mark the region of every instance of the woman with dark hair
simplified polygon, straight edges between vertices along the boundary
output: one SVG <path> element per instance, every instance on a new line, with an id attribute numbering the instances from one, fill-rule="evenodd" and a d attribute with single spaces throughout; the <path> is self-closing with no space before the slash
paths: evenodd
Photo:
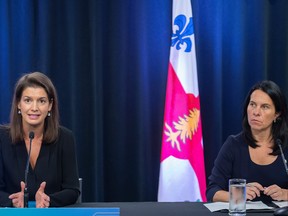
<path id="1" fill-rule="evenodd" d="M 243 131 L 236 135 L 229 136 L 223 145 L 216 159 L 210 176 L 209 177 L 209 182 L 206 193 L 208 201 L 229 201 L 228 184 L 229 179 L 236 178 L 242 178 L 247 180 L 246 196 L 247 200 L 260 200 L 264 201 L 278 200 L 288 200 L 288 178 L 283 161 L 281 157 L 281 153 L 278 143 L 282 146 L 285 157 L 288 158 L 287 138 L 288 134 L 287 121 L 287 107 L 286 100 L 279 87 L 274 82 L 265 80 L 254 85 L 249 92 L 244 103 L 243 118 Z"/>
<path id="2" fill-rule="evenodd" d="M 59 125 L 59 117 L 57 93 L 53 84 L 47 76 L 40 72 L 36 72 L 23 75 L 16 84 L 11 109 L 10 124 L 0 126 L 0 206 L 5 207 L 27 207 L 24 198 L 25 193 L 28 194 L 27 200 L 34 201 L 38 208 L 67 206 L 75 203 L 79 195 L 79 186 L 77 165 L 74 136 L 71 131 L 64 127 Z M 28 168 L 28 172 L 24 171 Z M 29 165 L 27 161 L 29 158 Z"/>

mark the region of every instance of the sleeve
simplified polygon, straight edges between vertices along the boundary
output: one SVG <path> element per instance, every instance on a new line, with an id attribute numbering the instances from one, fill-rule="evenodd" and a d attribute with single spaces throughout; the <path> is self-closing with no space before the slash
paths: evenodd
<path id="1" fill-rule="evenodd" d="M 58 192 L 49 195 L 50 197 L 50 206 L 53 207 L 58 207 L 70 205 L 74 204 L 77 200 L 80 193 L 79 186 L 79 178 L 77 166 L 75 139 L 71 131 L 65 131 L 65 135 L 64 139 L 61 139 L 60 142 L 64 142 L 62 144 L 62 180 L 63 180 L 61 184 L 62 186 L 62 190 Z"/>
<path id="2" fill-rule="evenodd" d="M 3 165 L 3 155 L 2 157 L 3 151 L 3 143 L 2 130 L 0 130 L 0 163 L 0 206 L 3 207 L 12 207 L 12 202 L 9 198 L 10 193 L 5 192 L 5 188 L 6 186 L 4 181 L 4 177 L 5 173 Z"/>
<path id="3" fill-rule="evenodd" d="M 235 152 L 235 147 L 237 143 L 235 143 L 235 139 L 231 136 L 229 136 L 221 148 L 215 161 L 214 164 L 211 174 L 208 179 L 209 183 L 206 192 L 206 196 L 208 201 L 211 202 L 214 196 L 217 191 L 222 190 L 228 191 L 228 182 L 229 180 L 232 176 Z"/>

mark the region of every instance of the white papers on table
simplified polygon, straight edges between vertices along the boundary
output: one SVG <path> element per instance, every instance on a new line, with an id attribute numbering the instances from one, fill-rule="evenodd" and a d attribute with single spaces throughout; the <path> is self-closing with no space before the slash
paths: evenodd
<path id="1" fill-rule="evenodd" d="M 215 202 L 211 203 L 205 203 L 204 206 L 205 206 L 212 212 L 223 210 L 228 210 L 229 208 L 229 203 L 227 202 Z M 264 202 L 258 201 L 254 202 L 250 201 L 247 201 L 246 204 L 246 210 L 253 209 L 257 210 L 264 209 L 275 209 L 272 207 L 270 207 L 263 203 Z M 282 202 L 273 202 L 280 207 L 288 206 L 288 202 L 286 201 Z"/>

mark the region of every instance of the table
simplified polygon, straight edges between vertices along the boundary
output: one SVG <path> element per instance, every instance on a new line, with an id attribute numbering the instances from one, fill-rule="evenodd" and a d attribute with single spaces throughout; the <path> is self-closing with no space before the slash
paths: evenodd
<path id="1" fill-rule="evenodd" d="M 94 203 L 81 203 L 73 205 L 72 207 L 102 207 L 120 207 L 120 216 L 227 216 L 229 213 L 215 212 L 211 212 L 200 202 L 96 202 Z M 245 215 L 250 216 L 272 216 L 274 212 L 268 212 L 262 213 L 264 212 L 252 213 L 249 212 Z"/>

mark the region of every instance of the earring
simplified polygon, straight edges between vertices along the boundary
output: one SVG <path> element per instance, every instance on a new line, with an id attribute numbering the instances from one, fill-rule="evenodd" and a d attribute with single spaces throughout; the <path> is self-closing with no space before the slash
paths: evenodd
<path id="1" fill-rule="evenodd" d="M 274 119 L 274 123 L 276 123 L 276 119 Z"/>
<path id="2" fill-rule="evenodd" d="M 21 110 L 19 108 L 17 112 L 18 114 L 19 116 L 21 114 Z"/>
<path id="3" fill-rule="evenodd" d="M 51 112 L 49 110 L 47 116 L 50 117 L 51 116 Z"/>

